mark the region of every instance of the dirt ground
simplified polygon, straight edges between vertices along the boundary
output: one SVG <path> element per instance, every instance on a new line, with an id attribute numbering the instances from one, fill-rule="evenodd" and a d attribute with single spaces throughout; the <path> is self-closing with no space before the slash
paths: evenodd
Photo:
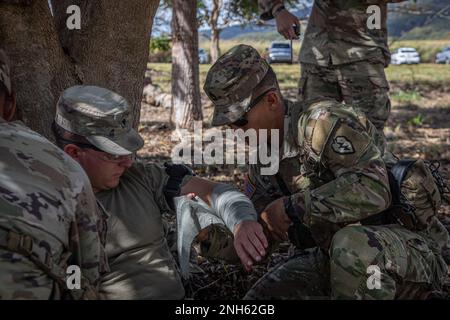
<path id="1" fill-rule="evenodd" d="M 432 161 L 440 161 L 440 170 L 447 183 L 450 181 L 450 88 L 423 86 L 414 88 L 414 93 L 418 95 L 413 97 L 403 97 L 401 92 L 410 92 L 412 88 L 406 88 L 392 83 L 391 94 L 394 98 L 391 115 L 385 133 L 387 137 L 390 150 L 401 158 L 418 157 Z M 200 257 L 197 258 L 198 267 L 194 268 L 191 280 L 186 282 L 186 297 L 192 299 L 240 299 L 256 280 L 268 270 L 291 255 L 295 251 L 287 242 L 269 259 L 268 264 L 256 266 L 252 273 L 247 273 L 239 266 L 230 265 L 217 261 L 209 261 Z M 170 159 L 171 148 L 179 141 L 171 141 L 172 130 L 169 122 L 170 110 L 159 107 L 153 107 L 143 103 L 141 114 L 141 123 L 139 131 L 145 138 L 145 147 L 140 151 L 139 156 L 153 162 L 162 163 Z M 235 183 L 241 186 L 245 166 L 235 169 L 229 166 L 210 166 L 194 167 L 197 174 L 217 181 Z M 212 111 L 212 107 L 203 96 L 204 114 L 205 122 L 209 121 Z M 447 203 L 440 208 L 443 215 L 450 215 L 450 207 Z M 295 90 L 291 90 L 283 92 L 288 98 L 295 98 Z"/>

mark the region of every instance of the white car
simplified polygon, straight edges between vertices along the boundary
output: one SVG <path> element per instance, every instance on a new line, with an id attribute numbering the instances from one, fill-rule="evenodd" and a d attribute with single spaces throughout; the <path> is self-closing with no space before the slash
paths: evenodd
<path id="1" fill-rule="evenodd" d="M 200 64 L 204 64 L 209 63 L 209 56 L 205 49 L 200 48 L 199 51 L 199 62 Z"/>
<path id="2" fill-rule="evenodd" d="M 283 63 L 290 63 L 290 65 L 293 61 L 293 53 L 292 48 L 290 42 L 272 42 L 268 52 L 268 62 L 271 63 L 275 63 L 279 62 Z"/>
<path id="3" fill-rule="evenodd" d="M 440 52 L 436 54 L 436 58 L 435 62 L 437 63 L 441 63 L 450 64 L 450 46 L 449 46 L 445 48 Z"/>
<path id="4" fill-rule="evenodd" d="M 399 48 L 392 53 L 391 58 L 391 64 L 395 64 L 399 65 L 402 64 L 416 64 L 420 63 L 420 56 L 416 49 L 414 48 Z"/>

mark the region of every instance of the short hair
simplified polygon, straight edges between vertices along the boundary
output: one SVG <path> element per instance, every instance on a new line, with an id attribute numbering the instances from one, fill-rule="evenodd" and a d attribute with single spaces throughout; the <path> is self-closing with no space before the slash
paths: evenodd
<path id="1" fill-rule="evenodd" d="M 56 145 L 63 150 L 66 145 L 80 143 L 85 144 L 89 144 L 88 140 L 82 136 L 73 133 L 65 129 L 60 126 L 54 121 L 53 120 L 52 127 L 52 131 L 55 138 Z"/>

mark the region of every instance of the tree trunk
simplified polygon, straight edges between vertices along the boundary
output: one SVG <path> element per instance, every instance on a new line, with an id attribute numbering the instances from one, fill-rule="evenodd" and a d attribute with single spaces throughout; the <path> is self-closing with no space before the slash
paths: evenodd
<path id="1" fill-rule="evenodd" d="M 98 0 L 94 1 L 78 0 L 55 0 L 54 4 L 56 25 L 60 36 L 61 44 L 74 59 L 83 83 L 93 84 L 107 88 L 125 97 L 132 107 L 135 127 L 138 125 L 144 77 L 148 59 L 150 38 L 153 19 L 159 4 L 159 0 Z M 81 8 L 81 30 L 68 30 L 66 26 L 66 8 L 73 3 Z"/>
<path id="2" fill-rule="evenodd" d="M 219 44 L 220 34 L 221 30 L 218 27 L 218 21 L 223 3 L 223 0 L 213 0 L 213 4 L 209 21 L 208 22 L 209 26 L 211 29 L 211 40 L 210 44 L 211 62 L 215 63 L 220 56 L 220 49 Z"/>
<path id="3" fill-rule="evenodd" d="M 199 85 L 198 34 L 196 16 L 197 0 L 173 0 L 172 32 L 173 36 L 172 43 L 172 120 L 175 124 L 177 129 L 182 128 L 192 129 L 194 120 L 202 120 L 202 114 Z"/>
<path id="4" fill-rule="evenodd" d="M 53 0 L 54 18 L 51 15 L 47 0 L 7 0 L 0 2 L 0 43 L 9 55 L 12 62 L 12 77 L 18 96 L 19 116 L 33 129 L 51 138 L 50 124 L 53 119 L 55 107 L 60 94 L 67 87 L 77 84 L 98 85 L 117 92 L 126 98 L 131 105 L 135 127 L 138 124 L 143 83 L 148 55 L 150 37 L 153 17 L 159 4 L 159 0 L 98 0 L 94 1 L 74 0 Z M 66 25 L 67 18 L 71 15 L 66 12 L 68 5 L 78 5 L 81 10 L 81 30 L 69 30 Z"/>
<path id="5" fill-rule="evenodd" d="M 16 116 L 33 129 L 51 138 L 50 125 L 54 117 L 56 103 L 61 91 L 70 86 L 79 83 L 76 79 L 73 65 L 60 46 L 58 36 L 55 30 L 51 14 L 46 0 L 34 1 L 0 1 L 0 44 L 9 56 L 11 63 L 12 84 L 17 94 L 17 101 L 18 111 Z"/>
<path id="6" fill-rule="evenodd" d="M 212 29 L 211 30 L 211 41 L 210 45 L 211 59 L 211 63 L 215 63 L 220 56 L 220 49 L 219 45 L 220 35 L 221 30 L 216 28 Z"/>

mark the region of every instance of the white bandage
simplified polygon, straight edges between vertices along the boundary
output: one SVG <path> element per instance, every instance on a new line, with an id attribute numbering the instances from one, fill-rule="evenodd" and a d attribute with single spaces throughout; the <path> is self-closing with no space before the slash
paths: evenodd
<path id="1" fill-rule="evenodd" d="M 233 232 L 236 225 L 241 222 L 246 220 L 257 221 L 257 213 L 250 199 L 230 185 L 226 184 L 220 184 L 214 188 L 212 192 L 212 207 L 221 218 L 229 230 Z"/>

